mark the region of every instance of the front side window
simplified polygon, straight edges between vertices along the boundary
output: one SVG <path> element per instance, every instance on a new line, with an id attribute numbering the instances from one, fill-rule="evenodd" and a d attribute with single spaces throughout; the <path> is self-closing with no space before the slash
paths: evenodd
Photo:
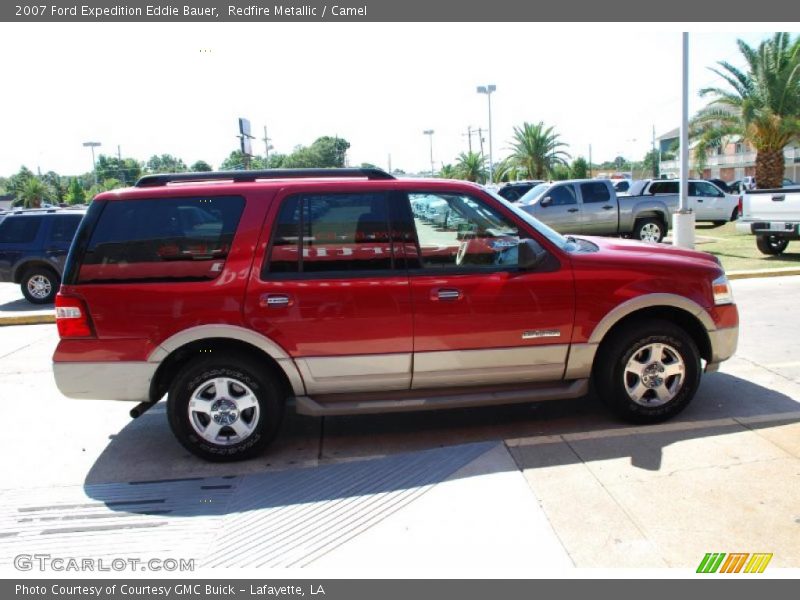
<path id="1" fill-rule="evenodd" d="M 0 243 L 25 244 L 33 242 L 37 235 L 41 224 L 42 218 L 37 216 L 23 216 L 21 217 L 12 217 L 4 219 L 0 224 Z"/>
<path id="2" fill-rule="evenodd" d="M 394 246 L 387 192 L 374 193 L 314 194 L 289 197 L 281 206 L 271 241 L 271 249 L 261 277 L 265 279 L 281 274 L 351 274 L 355 272 L 387 271 L 394 268 Z"/>
<path id="3" fill-rule="evenodd" d="M 492 208 L 469 196 L 458 194 L 434 193 L 409 193 L 409 199 L 412 209 L 418 242 L 417 252 L 419 265 L 425 269 L 436 269 L 485 266 L 484 267 L 516 268 L 520 233 L 517 226 Z M 407 248 L 407 254 L 415 251 Z"/>
<path id="4" fill-rule="evenodd" d="M 713 185 L 707 182 L 690 182 L 689 186 L 689 195 L 693 196 L 714 197 L 722 197 L 723 193 Z M 694 184 L 694 190 L 691 188 Z"/>
<path id="5" fill-rule="evenodd" d="M 201 281 L 215 279 L 222 271 L 244 207 L 244 198 L 236 196 L 225 197 L 164 198 L 135 200 L 108 201 L 99 217 L 84 254 L 78 277 L 78 283 L 160 281 Z"/>
<path id="6" fill-rule="evenodd" d="M 545 197 L 550 197 L 551 199 L 550 206 L 564 206 L 577 204 L 577 200 L 575 191 L 571 185 L 563 185 L 561 186 L 557 186 L 553 188 L 545 194 Z"/>

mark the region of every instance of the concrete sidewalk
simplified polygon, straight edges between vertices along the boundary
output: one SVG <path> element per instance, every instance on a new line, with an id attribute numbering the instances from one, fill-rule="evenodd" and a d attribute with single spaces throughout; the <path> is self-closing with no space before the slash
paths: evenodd
<path id="1" fill-rule="evenodd" d="M 36 305 L 29 302 L 23 297 L 19 284 L 9 283 L 0 283 L 0 325 L 22 325 L 51 323 L 55 322 L 54 308 L 52 304 L 44 305 Z"/>

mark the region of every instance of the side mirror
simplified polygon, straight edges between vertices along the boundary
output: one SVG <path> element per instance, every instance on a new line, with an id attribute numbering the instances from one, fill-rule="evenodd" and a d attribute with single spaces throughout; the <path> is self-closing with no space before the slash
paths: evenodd
<path id="1" fill-rule="evenodd" d="M 525 270 L 532 270 L 541 264 L 546 258 L 548 254 L 534 239 L 522 239 L 518 247 L 518 268 Z"/>
<path id="2" fill-rule="evenodd" d="M 552 204 L 552 197 L 548 196 L 542 198 L 539 203 L 541 207 L 546 207 Z"/>

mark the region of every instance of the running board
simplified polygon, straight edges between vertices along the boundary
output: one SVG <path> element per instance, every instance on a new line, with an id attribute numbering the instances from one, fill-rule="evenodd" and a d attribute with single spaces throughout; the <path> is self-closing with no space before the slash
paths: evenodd
<path id="1" fill-rule="evenodd" d="M 416 395 L 410 398 L 393 400 L 341 400 L 334 402 L 320 402 L 309 396 L 295 396 L 297 413 L 310 416 L 327 416 L 405 412 L 525 403 L 539 401 L 579 398 L 588 392 L 588 378 L 573 381 L 534 386 L 521 389 L 473 392 L 444 395 Z"/>

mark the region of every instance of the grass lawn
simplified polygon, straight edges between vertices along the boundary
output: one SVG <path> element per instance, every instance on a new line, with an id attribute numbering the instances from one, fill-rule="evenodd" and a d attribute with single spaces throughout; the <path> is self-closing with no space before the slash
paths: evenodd
<path id="1" fill-rule="evenodd" d="M 726 271 L 733 271 L 793 267 L 800 268 L 800 241 L 790 242 L 785 252 L 779 256 L 771 256 L 763 255 L 756 247 L 755 236 L 738 234 L 735 230 L 735 223 L 731 222 L 717 228 L 709 223 L 701 223 L 696 225 L 696 249 L 714 254 L 719 258 Z"/>

